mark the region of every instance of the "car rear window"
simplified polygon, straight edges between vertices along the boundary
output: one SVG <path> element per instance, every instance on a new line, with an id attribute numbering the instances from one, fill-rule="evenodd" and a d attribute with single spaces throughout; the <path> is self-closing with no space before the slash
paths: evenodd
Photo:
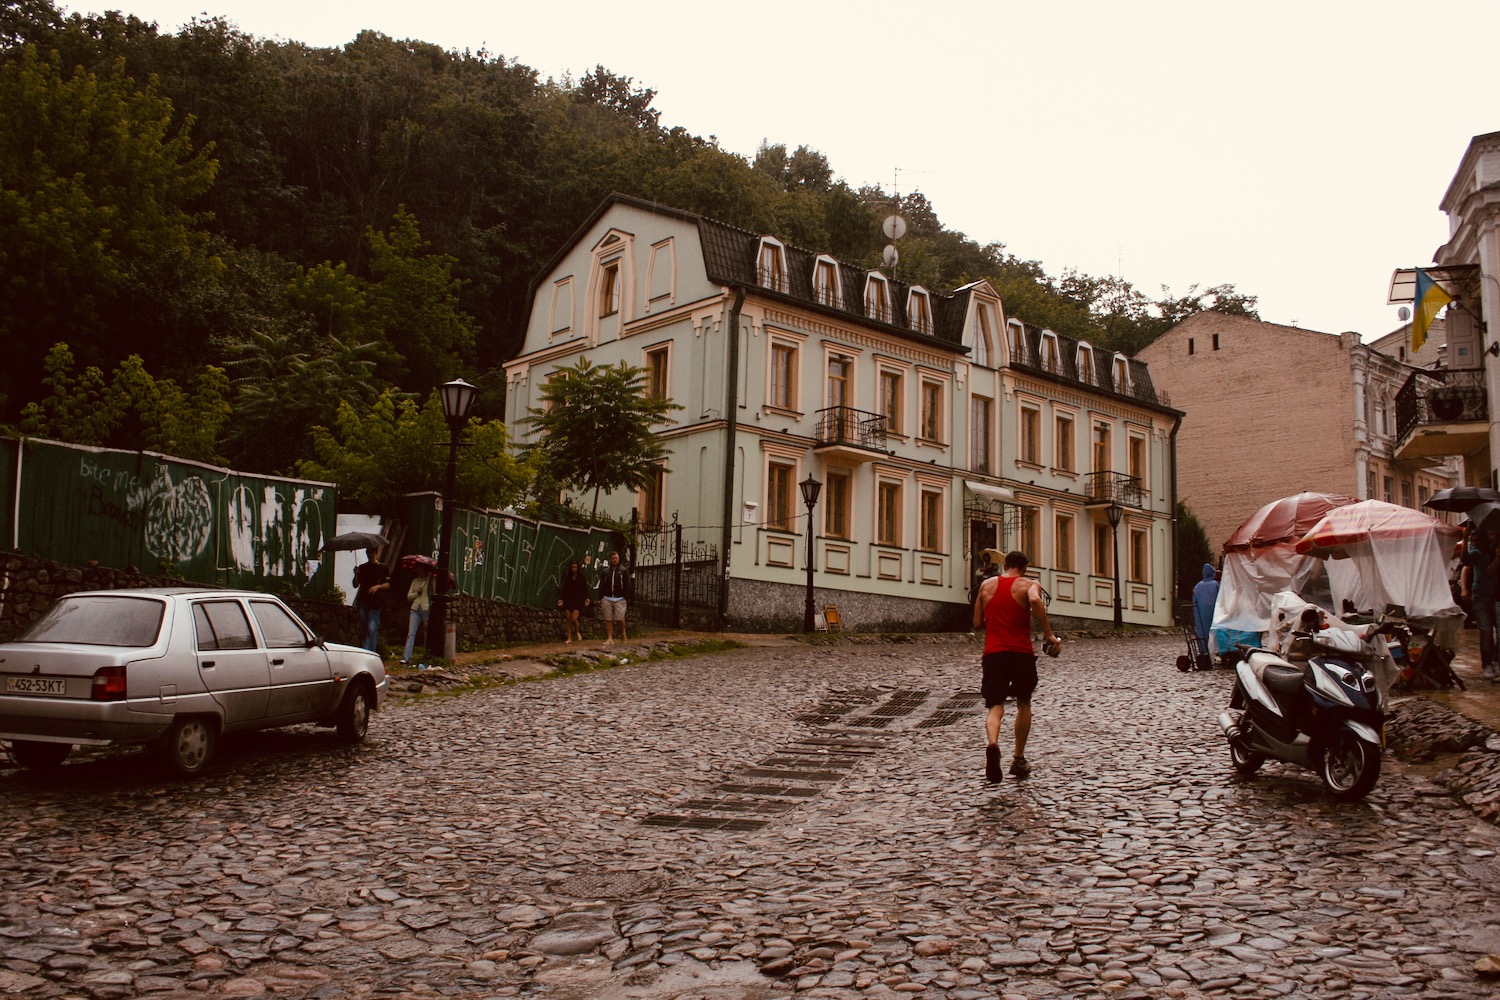
<path id="1" fill-rule="evenodd" d="M 17 641 L 56 644 L 82 644 L 127 647 L 144 647 L 154 645 L 161 630 L 165 606 L 161 600 L 128 596 L 101 596 L 62 597 L 46 614 L 23 633 Z"/>

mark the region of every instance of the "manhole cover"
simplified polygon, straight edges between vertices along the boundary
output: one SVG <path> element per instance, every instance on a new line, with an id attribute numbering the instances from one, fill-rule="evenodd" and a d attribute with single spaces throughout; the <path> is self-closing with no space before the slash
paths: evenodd
<path id="1" fill-rule="evenodd" d="M 658 892 L 668 883 L 666 878 L 647 872 L 588 872 L 568 877 L 552 885 L 552 890 L 558 894 L 579 898 L 598 898 L 603 899 L 630 898 Z"/>

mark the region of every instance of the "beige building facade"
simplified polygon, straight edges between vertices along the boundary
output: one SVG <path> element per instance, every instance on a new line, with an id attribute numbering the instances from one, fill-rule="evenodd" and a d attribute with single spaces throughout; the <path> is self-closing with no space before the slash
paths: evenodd
<path id="1" fill-rule="evenodd" d="M 505 365 L 508 419 L 519 442 L 527 439 L 526 416 L 547 380 L 585 356 L 594 364 L 628 363 L 648 372 L 648 388 L 682 405 L 659 429 L 668 454 L 647 492 L 604 497 L 600 509 L 623 521 L 684 525 L 684 544 L 719 560 L 723 624 L 742 628 L 792 629 L 802 621 L 808 568 L 819 608 L 834 603 L 845 623 L 860 628 L 968 628 L 969 602 L 982 550 L 1024 548 L 1059 620 L 1111 620 L 1118 592 L 1123 623 L 1165 625 L 1173 620 L 1175 431 L 1181 415 L 1158 396 L 1145 363 L 1027 325 L 1006 313 L 1001 297 L 983 280 L 952 290 L 928 290 L 888 274 L 666 206 L 617 195 L 603 203 L 536 280 L 523 349 Z M 816 481 L 818 501 L 809 511 L 801 486 Z"/>

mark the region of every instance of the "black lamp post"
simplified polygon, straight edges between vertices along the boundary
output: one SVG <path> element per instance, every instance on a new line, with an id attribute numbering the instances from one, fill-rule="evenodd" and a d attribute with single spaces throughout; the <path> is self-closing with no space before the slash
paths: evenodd
<path id="1" fill-rule="evenodd" d="M 815 629 L 814 574 L 814 530 L 813 511 L 819 497 L 822 484 L 809 473 L 808 477 L 799 484 L 801 494 L 807 509 L 806 596 L 804 622 L 804 633 L 812 633 Z"/>
<path id="2" fill-rule="evenodd" d="M 440 533 L 438 564 L 435 595 L 429 622 L 428 642 L 431 647 L 435 636 L 445 657 L 450 658 L 457 652 L 447 647 L 448 575 L 450 566 L 453 519 L 453 499 L 456 471 L 456 458 L 461 435 L 478 389 L 460 378 L 443 384 L 439 389 L 444 414 L 450 428 L 450 446 L 444 491 L 442 495 L 443 511 Z"/>
<path id="3" fill-rule="evenodd" d="M 1118 527 L 1122 518 L 1124 510 L 1120 504 L 1112 502 L 1107 509 L 1108 518 L 1112 531 L 1113 565 L 1114 595 L 1113 599 L 1114 627 L 1118 628 L 1123 626 L 1120 586 L 1118 535 Z"/>

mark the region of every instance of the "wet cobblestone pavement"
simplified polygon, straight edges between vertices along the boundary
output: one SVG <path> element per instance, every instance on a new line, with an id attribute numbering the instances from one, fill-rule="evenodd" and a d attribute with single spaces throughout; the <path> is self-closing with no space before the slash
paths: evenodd
<path id="1" fill-rule="evenodd" d="M 1362 804 L 1333 803 L 1310 773 L 1272 762 L 1249 781 L 1234 775 L 1215 717 L 1228 696 L 1229 672 L 1177 673 L 1178 639 L 1152 637 L 1079 642 L 1042 667 L 1027 780 L 984 783 L 976 644 L 783 645 L 645 664 L 394 704 L 374 718 L 366 745 L 344 748 L 328 733 L 304 727 L 225 741 L 212 771 L 195 782 L 169 780 L 140 754 L 83 756 L 49 777 L 0 768 L 0 994 L 32 998 L 157 996 L 686 998 L 863 997 L 1492 997 L 1474 964 L 1500 949 L 1500 833 L 1429 778 L 1389 756 L 1378 787 Z"/>

